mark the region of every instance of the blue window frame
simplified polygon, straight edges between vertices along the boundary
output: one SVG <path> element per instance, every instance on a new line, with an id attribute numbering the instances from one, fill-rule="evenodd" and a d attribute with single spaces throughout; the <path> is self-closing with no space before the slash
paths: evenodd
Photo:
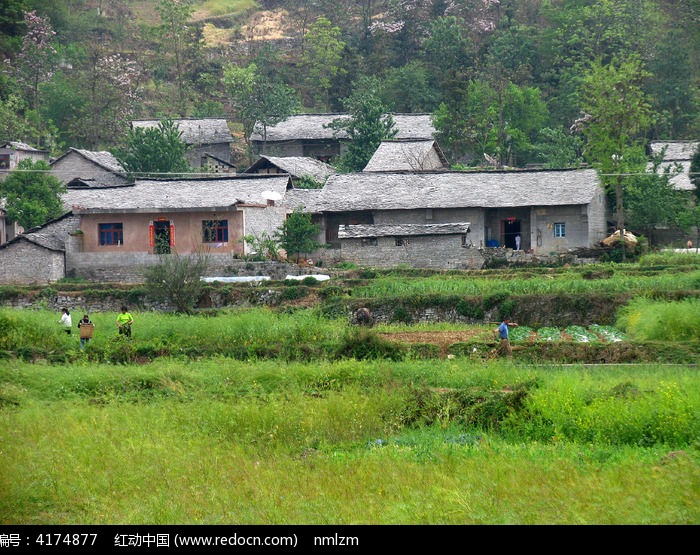
<path id="1" fill-rule="evenodd" d="M 110 245 L 123 245 L 123 223 L 100 223 L 98 227 L 99 233 L 99 245 L 103 246 Z"/>
<path id="2" fill-rule="evenodd" d="M 202 220 L 203 240 L 204 243 L 211 243 L 228 242 L 228 220 Z"/>
<path id="3" fill-rule="evenodd" d="M 565 223 L 554 223 L 554 237 L 557 238 L 562 238 L 566 236 Z"/>

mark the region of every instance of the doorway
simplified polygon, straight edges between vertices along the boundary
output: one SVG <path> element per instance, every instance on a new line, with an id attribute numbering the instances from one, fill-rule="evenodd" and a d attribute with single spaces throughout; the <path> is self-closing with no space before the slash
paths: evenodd
<path id="1" fill-rule="evenodd" d="M 505 247 L 510 248 L 514 250 L 518 248 L 522 249 L 521 221 L 515 218 L 507 218 L 501 221 L 502 233 L 502 240 Z M 516 245 L 516 237 L 520 237 L 520 244 Z"/>
<path id="2" fill-rule="evenodd" d="M 154 227 L 154 254 L 170 254 L 172 241 L 171 234 L 171 227 L 169 221 L 156 221 L 153 223 Z"/>

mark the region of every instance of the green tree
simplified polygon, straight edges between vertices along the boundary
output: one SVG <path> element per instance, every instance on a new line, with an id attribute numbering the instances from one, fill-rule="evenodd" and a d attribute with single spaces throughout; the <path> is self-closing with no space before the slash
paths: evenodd
<path id="1" fill-rule="evenodd" d="M 186 112 L 190 96 L 190 89 L 200 52 L 200 33 L 199 28 L 191 23 L 190 19 L 195 9 L 193 0 L 159 0 L 155 8 L 160 17 L 161 23 L 155 30 L 156 36 L 159 40 L 158 48 L 160 55 L 157 62 L 161 65 L 161 71 L 173 75 L 177 91 L 177 103 L 176 110 L 182 114 Z"/>
<path id="2" fill-rule="evenodd" d="M 305 45 L 302 61 L 307 73 L 306 84 L 317 105 L 322 106 L 327 112 L 330 106 L 329 93 L 333 83 L 333 79 L 339 74 L 343 74 L 345 70 L 340 64 L 345 44 L 341 39 L 341 31 L 339 27 L 333 26 L 329 20 L 322 16 L 317 19 L 310 27 L 304 39 Z"/>
<path id="3" fill-rule="evenodd" d="M 414 60 L 399 68 L 388 68 L 383 78 L 382 101 L 392 113 L 412 113 L 431 112 L 436 109 L 436 92 L 429 84 L 427 70 L 422 62 Z"/>
<path id="4" fill-rule="evenodd" d="M 650 246 L 654 246 L 654 229 L 658 226 L 680 227 L 681 223 L 679 218 L 688 205 L 688 192 L 676 190 L 671 182 L 672 177 L 683 171 L 680 165 L 674 167 L 666 166 L 660 173 L 659 168 L 662 162 L 663 154 L 659 154 L 652 162 L 651 167 L 642 175 L 631 176 L 624 193 L 625 210 L 628 228 L 642 232 L 647 238 Z"/>
<path id="5" fill-rule="evenodd" d="M 0 181 L 0 198 L 5 198 L 7 215 L 8 219 L 16 222 L 26 230 L 43 224 L 66 213 L 60 196 L 65 192 L 65 185 L 54 176 L 49 174 L 50 166 L 45 161 L 39 160 L 34 162 L 30 159 L 24 159 L 19 162 L 17 170 L 11 172 L 4 181 Z"/>
<path id="6" fill-rule="evenodd" d="M 241 67 L 234 64 L 229 64 L 224 67 L 223 83 L 238 120 L 242 123 L 246 142 L 249 146 L 250 136 L 258 125 L 265 141 L 268 126 L 277 124 L 300 110 L 301 103 L 297 94 L 292 88 L 281 82 L 263 76 L 254 62 L 247 66 Z"/>
<path id="7" fill-rule="evenodd" d="M 168 118 L 158 122 L 158 127 L 133 127 L 129 132 L 126 147 L 117 150 L 115 156 L 128 172 L 141 175 L 156 174 L 187 173 L 192 171 L 186 158 L 187 146 L 181 139 L 182 133 L 174 122 Z"/>
<path id="8" fill-rule="evenodd" d="M 201 279 L 207 272 L 210 262 L 210 255 L 205 251 L 200 251 L 190 255 L 180 254 L 176 252 L 159 255 L 159 260 L 155 265 L 147 267 L 144 273 L 146 292 L 152 299 L 170 302 L 174 306 L 176 311 L 182 313 L 191 313 L 195 305 L 201 297 L 205 284 Z"/>
<path id="9" fill-rule="evenodd" d="M 337 134 L 344 131 L 351 140 L 346 154 L 341 157 L 337 164 L 340 170 L 349 172 L 360 171 L 364 168 L 382 141 L 394 137 L 397 132 L 393 118 L 387 111 L 381 100 L 381 85 L 379 79 L 373 76 L 361 76 L 354 84 L 353 90 L 349 96 L 342 101 L 348 113 L 348 117 L 335 119 L 328 125 Z"/>
<path id="10" fill-rule="evenodd" d="M 540 130 L 536 144 L 534 145 L 535 159 L 543 164 L 544 167 L 550 169 L 557 169 L 577 167 L 583 162 L 582 149 L 583 151 L 583 142 L 580 136 L 567 132 L 562 128 L 552 128 L 546 127 Z"/>
<path id="11" fill-rule="evenodd" d="M 643 81 L 649 75 L 638 56 L 632 56 L 622 61 L 615 59 L 609 64 L 602 64 L 600 60 L 592 62 L 588 71 L 584 74 L 580 94 L 583 117 L 575 124 L 575 128 L 581 131 L 585 139 L 584 157 L 600 172 L 601 180 L 609 192 L 613 192 L 616 207 L 615 214 L 618 229 L 625 229 L 623 194 L 628 174 L 644 172 L 644 132 L 651 126 L 653 119 L 651 108 L 642 87 Z"/>
<path id="12" fill-rule="evenodd" d="M 275 237 L 288 254 L 294 254 L 294 259 L 298 262 L 303 254 L 308 254 L 323 246 L 315 240 L 320 230 L 320 225 L 312 223 L 311 214 L 305 213 L 300 209 L 295 209 L 286 219 L 284 223 L 275 232 Z"/>

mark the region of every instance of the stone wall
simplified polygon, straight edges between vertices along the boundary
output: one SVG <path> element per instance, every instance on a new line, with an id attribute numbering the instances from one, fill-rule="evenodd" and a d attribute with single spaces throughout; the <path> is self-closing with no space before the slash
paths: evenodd
<path id="1" fill-rule="evenodd" d="M 2 253 L 2 264 L 0 264 L 0 284 L 26 285 L 31 284 L 45 284 L 57 281 L 64 277 L 64 252 L 56 251 L 41 247 L 25 239 L 21 239 L 5 246 Z"/>

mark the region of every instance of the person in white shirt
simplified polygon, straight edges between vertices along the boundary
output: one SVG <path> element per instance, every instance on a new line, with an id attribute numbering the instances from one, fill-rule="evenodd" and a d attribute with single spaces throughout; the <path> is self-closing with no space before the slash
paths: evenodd
<path id="1" fill-rule="evenodd" d="M 70 335 L 72 332 L 72 319 L 68 308 L 63 307 L 62 311 L 62 315 L 59 322 L 64 328 L 67 334 Z"/>

